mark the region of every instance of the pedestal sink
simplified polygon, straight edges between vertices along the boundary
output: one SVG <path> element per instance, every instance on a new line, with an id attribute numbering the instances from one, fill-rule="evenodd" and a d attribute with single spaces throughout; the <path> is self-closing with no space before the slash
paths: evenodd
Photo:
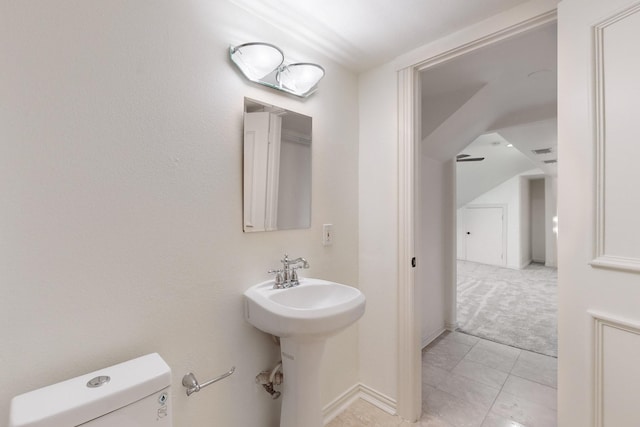
<path id="1" fill-rule="evenodd" d="M 245 316 L 249 323 L 263 331 L 280 337 L 284 378 L 282 394 L 281 427 L 322 427 L 319 375 L 319 367 L 326 339 L 357 321 L 363 315 L 365 308 L 365 297 L 358 289 L 337 283 L 318 279 L 301 278 L 298 286 L 281 289 L 273 289 L 274 280 L 258 284 L 245 291 Z"/>

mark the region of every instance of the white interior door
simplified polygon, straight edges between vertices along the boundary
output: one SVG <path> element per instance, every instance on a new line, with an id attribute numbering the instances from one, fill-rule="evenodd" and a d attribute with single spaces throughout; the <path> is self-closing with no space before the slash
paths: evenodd
<path id="1" fill-rule="evenodd" d="M 243 178 L 244 214 L 244 231 L 265 231 L 266 191 L 267 187 L 269 136 L 270 114 L 266 112 L 244 113 L 244 163 Z"/>
<path id="2" fill-rule="evenodd" d="M 465 208 L 465 217 L 464 238 L 466 250 L 466 260 L 485 264 L 498 265 L 505 265 L 504 248 L 504 208 L 492 206 L 490 207 L 474 206 Z"/>
<path id="3" fill-rule="evenodd" d="M 277 229 L 278 194 L 280 162 L 281 128 L 281 117 L 268 112 L 251 112 L 244 115 L 244 166 L 243 175 L 244 231 L 271 231 Z"/>
<path id="4" fill-rule="evenodd" d="M 558 255 L 559 265 L 559 425 L 563 427 L 640 427 L 640 239 L 640 192 L 636 189 L 640 183 L 640 128 L 638 124 L 640 109 L 640 0 L 563 0 L 559 6 L 558 61 L 559 221 Z"/>

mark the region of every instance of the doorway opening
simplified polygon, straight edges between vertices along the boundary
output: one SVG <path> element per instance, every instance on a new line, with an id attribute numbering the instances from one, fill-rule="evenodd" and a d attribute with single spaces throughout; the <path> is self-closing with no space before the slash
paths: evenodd
<path id="1" fill-rule="evenodd" d="M 510 105 L 511 111 L 499 110 L 499 104 L 507 96 L 491 94 L 486 82 L 453 83 L 456 93 L 433 93 L 441 102 L 424 103 L 424 73 L 443 68 L 457 58 L 462 58 L 462 51 L 453 51 L 399 72 L 400 96 L 400 179 L 399 294 L 400 304 L 411 309 L 400 314 L 398 413 L 407 419 L 417 419 L 421 413 L 421 384 L 416 384 L 414 375 L 421 371 L 421 354 L 415 350 L 436 338 L 445 330 L 453 331 L 456 327 L 456 265 L 457 247 L 455 214 L 457 210 L 455 183 L 456 155 L 476 137 L 503 128 L 555 119 L 548 116 L 548 106 L 541 102 L 526 106 Z M 497 36 L 492 44 L 484 40 L 472 49 L 465 47 L 465 57 L 506 45 L 515 40 L 534 36 L 536 32 L 546 30 L 553 33 L 553 46 L 555 50 L 555 13 L 547 13 Z M 488 217 L 504 221 L 496 229 L 508 227 L 508 208 L 498 203 L 484 203 L 492 206 L 475 207 Z M 415 253 L 421 262 L 419 271 L 412 271 L 404 262 L 406 256 Z M 495 240 L 496 252 L 502 252 L 500 260 L 509 259 L 501 242 L 506 238 L 504 234 Z M 421 300 L 417 301 L 414 288 L 428 282 L 433 286 L 422 290 Z M 457 115 L 463 119 L 464 126 L 447 121 L 451 115 Z M 429 114 L 430 105 L 437 106 L 438 114 Z M 424 324 L 429 324 L 433 331 L 425 334 Z M 426 307 L 421 303 L 428 298 L 433 306 Z M 420 96 L 423 102 L 414 104 L 414 96 Z M 491 113 L 477 120 L 480 112 Z M 435 222 L 423 221 L 425 217 L 433 218 Z M 432 88 L 444 88 L 439 84 L 432 84 Z M 430 238 L 426 240 L 420 237 L 430 234 Z M 415 229 L 420 235 L 410 235 Z M 408 116 L 416 119 L 404 121 Z M 446 71 L 442 75 L 454 75 Z M 440 267 L 431 269 L 432 264 Z M 534 56 L 530 50 L 528 57 Z"/>
<path id="2" fill-rule="evenodd" d="M 420 71 L 421 115 L 421 175 L 419 184 L 422 209 L 416 239 L 423 255 L 442 252 L 455 240 L 455 255 L 447 253 L 440 264 L 452 264 L 451 282 L 456 285 L 456 260 L 521 270 L 534 261 L 534 245 L 537 259 L 549 266 L 555 266 L 555 236 L 552 232 L 552 219 L 555 215 L 555 192 L 550 190 L 546 201 L 546 187 L 554 187 L 557 174 L 557 112 L 556 53 L 557 33 L 555 24 L 549 24 L 455 58 Z M 448 301 L 443 304 L 432 297 L 435 291 L 441 297 L 440 287 L 448 285 L 444 267 L 429 264 L 427 269 L 418 272 L 418 278 L 424 286 L 423 299 L 429 311 L 437 310 L 436 305 L 450 305 L 452 313 L 448 321 L 425 320 L 422 333 L 423 342 L 444 326 L 453 330 L 457 324 L 457 306 Z M 453 236 L 430 206 L 434 204 L 448 206 L 443 215 L 453 217 Z M 442 165 L 452 161 L 454 176 L 447 176 Z"/>
<path id="3" fill-rule="evenodd" d="M 457 228 L 456 294 L 457 298 L 457 330 L 463 333 L 547 356 L 557 357 L 557 275 L 555 253 L 556 237 L 553 231 L 553 219 L 556 215 L 555 168 L 549 168 L 544 161 L 556 156 L 555 116 L 541 121 L 521 124 L 480 136 L 462 151 L 469 154 L 459 154 L 456 170 Z M 555 97 L 550 92 L 548 100 L 555 101 Z M 533 153 L 545 151 L 544 157 Z"/>
<path id="4" fill-rule="evenodd" d="M 548 25 L 420 71 L 422 115 L 420 170 L 425 166 L 438 170 L 432 163 L 454 163 L 455 177 L 442 176 L 440 181 L 455 180 L 456 185 L 440 191 L 441 200 L 453 200 L 454 211 L 444 213 L 455 226 L 455 235 L 450 235 L 436 216 L 421 214 L 416 238 L 425 255 L 444 251 L 448 240 L 455 241 L 455 254 L 448 254 L 441 265 L 429 265 L 429 270 L 416 272 L 416 286 L 421 286 L 423 310 L 422 343 L 429 343 L 422 353 L 423 411 L 430 416 L 455 425 L 459 418 L 473 412 L 469 424 L 513 420 L 525 425 L 555 418 L 554 397 L 556 393 L 555 357 L 557 353 L 557 275 L 554 268 L 532 263 L 534 252 L 545 261 L 545 179 L 554 180 L 557 174 L 557 142 L 556 25 Z M 428 204 L 439 204 L 433 188 L 439 180 L 432 174 L 420 183 L 421 207 L 429 212 Z M 446 320 L 436 305 L 446 306 L 441 297 L 454 294 L 456 301 L 448 333 L 440 334 Z M 536 415 L 521 414 L 504 404 L 515 397 L 528 405 L 536 405 Z M 531 400 L 523 389 L 538 389 L 544 401 Z M 453 283 L 444 281 L 446 264 L 451 264 Z M 454 402 L 458 409 L 450 413 L 442 402 Z M 487 398 L 480 402 L 468 393 L 472 390 Z M 443 286 L 453 286 L 451 293 L 442 292 Z M 526 371 L 534 363 L 538 364 L 534 373 Z"/>

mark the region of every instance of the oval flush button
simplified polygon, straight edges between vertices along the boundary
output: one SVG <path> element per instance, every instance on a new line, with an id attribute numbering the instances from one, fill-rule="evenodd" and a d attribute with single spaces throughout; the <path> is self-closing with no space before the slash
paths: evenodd
<path id="1" fill-rule="evenodd" d="M 109 382 L 111 377 L 107 376 L 99 376 L 94 378 L 93 378 L 86 383 L 87 387 L 92 388 L 96 388 L 101 386 Z"/>

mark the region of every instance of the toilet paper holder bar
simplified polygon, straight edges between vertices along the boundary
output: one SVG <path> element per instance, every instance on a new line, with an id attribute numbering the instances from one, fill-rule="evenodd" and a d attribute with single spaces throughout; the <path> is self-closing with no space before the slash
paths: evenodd
<path id="1" fill-rule="evenodd" d="M 213 379 L 203 383 L 199 384 L 194 374 L 190 372 L 183 377 L 182 381 L 182 385 L 186 388 L 186 393 L 188 397 L 195 392 L 199 392 L 201 389 L 221 380 L 228 377 L 233 374 L 236 369 L 234 365 L 230 370 L 219 376 Z"/>

